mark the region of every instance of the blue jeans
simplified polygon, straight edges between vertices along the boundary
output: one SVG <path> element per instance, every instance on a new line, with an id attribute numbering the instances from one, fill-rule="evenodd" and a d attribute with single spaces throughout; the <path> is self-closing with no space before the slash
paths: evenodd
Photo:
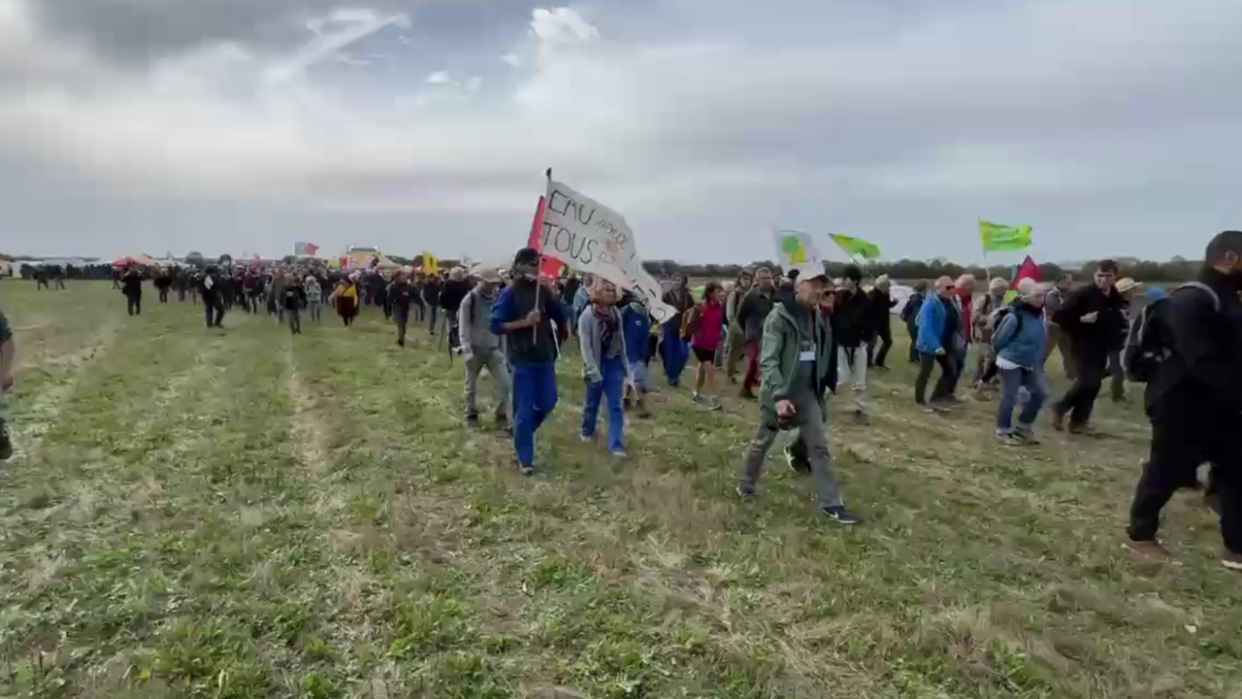
<path id="1" fill-rule="evenodd" d="M 513 436 L 517 457 L 520 463 L 529 465 L 534 463 L 534 434 L 555 408 L 558 398 L 554 362 L 534 364 L 514 364 L 512 393 L 514 420 Z"/>
<path id="2" fill-rule="evenodd" d="M 1029 394 L 1029 398 L 1021 412 L 1018 423 L 1018 430 L 1029 434 L 1047 396 L 1047 390 L 1041 369 L 1019 369 L 999 369 L 1002 387 L 999 410 L 997 416 L 997 432 L 1010 432 L 1012 428 L 1012 415 L 1016 406 L 1020 389 L 1025 387 Z"/>
<path id="3" fill-rule="evenodd" d="M 661 356 L 668 382 L 670 386 L 677 386 L 680 381 L 680 377 L 688 361 L 689 355 L 689 347 L 687 342 L 680 337 L 680 316 L 679 316 L 661 326 Z"/>
<path id="4" fill-rule="evenodd" d="M 624 415 L 622 404 L 626 375 L 622 359 L 618 356 L 601 359 L 600 369 L 603 379 L 598 383 L 588 383 L 586 393 L 581 434 L 588 437 L 595 436 L 598 414 L 602 398 L 607 398 L 608 416 L 608 447 L 611 452 L 624 451 Z"/>

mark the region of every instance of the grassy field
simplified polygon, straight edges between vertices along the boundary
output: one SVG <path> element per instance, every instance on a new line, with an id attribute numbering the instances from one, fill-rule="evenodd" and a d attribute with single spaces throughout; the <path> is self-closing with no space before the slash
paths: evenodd
<path id="1" fill-rule="evenodd" d="M 757 409 L 732 398 L 720 414 L 692 409 L 685 389 L 657 394 L 654 420 L 630 426 L 630 462 L 616 464 L 599 445 L 580 445 L 575 431 L 584 394 L 574 357 L 560 364 L 562 402 L 538 442 L 543 475 L 528 481 L 511 468 L 511 446 L 500 434 L 464 430 L 460 416 L 461 372 L 421 331 L 404 351 L 374 310 L 350 330 L 328 322 L 295 338 L 267 316 L 229 315 L 224 332 L 204 330 L 196 306 L 157 303 L 148 289 L 146 314 L 129 319 L 121 296 L 105 283 L 77 283 L 59 294 L 5 281 L 0 296 L 22 348 L 13 411 L 20 455 L 0 469 L 1 696 L 58 697 L 545 697 L 648 698 L 1001 697 L 1238 697 L 1242 695 L 1242 592 L 1239 578 L 1218 566 L 1218 527 L 1197 499 L 1180 495 L 1170 507 L 1164 536 L 1180 562 L 1163 566 L 1133 559 L 1123 547 L 1125 514 L 1148 434 L 1139 407 L 1102 403 L 1097 424 L 1109 437 L 1071 440 L 1039 425 L 1046 444 L 1029 451 L 997 446 L 991 437 L 992 403 L 972 403 L 947 418 L 914 411 L 907 366 L 873 379 L 874 425 L 848 425 L 842 400 L 832 415 L 834 455 L 849 503 L 868 521 L 847 531 L 816 516 L 807 484 L 773 457 L 757 503 L 744 506 L 733 493 L 733 475 Z"/>

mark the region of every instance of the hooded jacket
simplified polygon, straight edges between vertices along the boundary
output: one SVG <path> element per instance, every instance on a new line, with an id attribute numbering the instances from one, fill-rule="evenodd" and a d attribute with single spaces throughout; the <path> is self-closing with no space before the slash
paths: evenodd
<path id="1" fill-rule="evenodd" d="M 492 332 L 490 325 L 491 312 L 499 297 L 499 290 L 490 297 L 485 296 L 477 286 L 462 299 L 458 313 L 458 320 L 462 341 L 463 355 L 468 357 L 477 354 L 481 355 L 499 350 L 501 346 L 500 337 Z"/>
<path id="2" fill-rule="evenodd" d="M 765 420 L 776 421 L 775 404 L 796 394 L 797 367 L 804 340 L 812 342 L 815 348 L 815 386 L 811 388 L 822 404 L 825 392 L 834 384 L 833 375 L 836 369 L 835 357 L 831 355 L 833 343 L 830 327 L 817 307 L 801 309 L 791 294 L 786 294 L 775 306 L 764 322 L 759 364 L 761 375 L 761 407 Z M 812 314 L 812 337 L 805 337 L 802 324 L 796 319 L 805 314 Z M 793 424 L 799 424 L 797 415 Z"/>
<path id="3" fill-rule="evenodd" d="M 997 326 L 990 339 L 997 356 L 1021 367 L 1030 369 L 1041 366 L 1047 338 L 1047 333 L 1043 317 L 1043 310 L 1020 301 L 1013 305 Z"/>

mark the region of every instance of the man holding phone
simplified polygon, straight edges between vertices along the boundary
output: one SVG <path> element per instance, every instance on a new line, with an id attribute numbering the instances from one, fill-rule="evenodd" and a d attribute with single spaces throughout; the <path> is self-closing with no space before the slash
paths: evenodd
<path id="1" fill-rule="evenodd" d="M 1070 338 L 1076 375 L 1073 385 L 1053 409 L 1053 426 L 1059 431 L 1065 429 L 1065 416 L 1070 416 L 1070 433 L 1088 435 L 1092 433 L 1089 423 L 1093 408 L 1105 378 L 1109 352 L 1119 349 L 1124 342 L 1125 322 L 1125 302 L 1115 288 L 1119 265 L 1112 260 L 1102 260 L 1096 266 L 1093 283 L 1073 292 L 1052 319 Z"/>
<path id="2" fill-rule="evenodd" d="M 805 445 L 821 511 L 837 524 L 850 525 L 859 523 L 860 519 L 846 508 L 832 472 L 825 427 L 824 401 L 834 360 L 831 331 L 818 306 L 828 278 L 821 272 L 800 274 L 792 293 L 784 293 L 764 322 L 760 356 L 761 380 L 760 425 L 746 452 L 740 471 L 737 492 L 745 499 L 753 498 L 766 456 L 780 431 L 798 429 L 800 442 Z"/>

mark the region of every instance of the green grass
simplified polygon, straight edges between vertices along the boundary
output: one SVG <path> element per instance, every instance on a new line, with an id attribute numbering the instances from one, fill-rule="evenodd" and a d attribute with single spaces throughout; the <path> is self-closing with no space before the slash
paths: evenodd
<path id="1" fill-rule="evenodd" d="M 205 330 L 196 306 L 148 302 L 146 315 L 131 319 L 107 283 L 79 283 L 58 294 L 4 281 L 0 297 L 22 347 L 13 414 L 20 455 L 0 470 L 0 695 L 48 697 L 707 697 L 728 699 L 854 697 L 1238 697 L 1242 681 L 1242 585 L 1216 562 L 1219 544 L 1214 518 L 1193 499 L 1180 495 L 1170 506 L 1164 535 L 1180 563 L 1161 567 L 1132 559 L 1122 547 L 1128 501 L 1147 445 L 1141 409 L 1102 402 L 1097 423 L 1112 437 L 1071 441 L 1040 424 L 1044 446 L 1015 452 L 991 440 L 992 403 L 972 403 L 948 418 L 913 411 L 908 367 L 873 377 L 874 425 L 849 426 L 842 400 L 830 411 L 835 464 L 850 502 L 868 522 L 844 531 L 815 516 L 808 484 L 771 459 L 759 501 L 746 507 L 733 496 L 733 474 L 754 424 L 755 406 L 728 398 L 722 414 L 693 410 L 684 389 L 654 396 L 655 419 L 630 426 L 630 462 L 614 463 L 599 445 L 579 444 L 576 427 L 584 394 L 574 358 L 560 362 L 562 404 L 539 438 L 540 477 L 524 480 L 511 466 L 511 446 L 500 434 L 464 430 L 460 419 L 461 371 L 420 329 L 404 351 L 375 311 L 347 330 L 330 321 L 295 338 L 267 316 L 229 315 L 224 333 Z"/>

